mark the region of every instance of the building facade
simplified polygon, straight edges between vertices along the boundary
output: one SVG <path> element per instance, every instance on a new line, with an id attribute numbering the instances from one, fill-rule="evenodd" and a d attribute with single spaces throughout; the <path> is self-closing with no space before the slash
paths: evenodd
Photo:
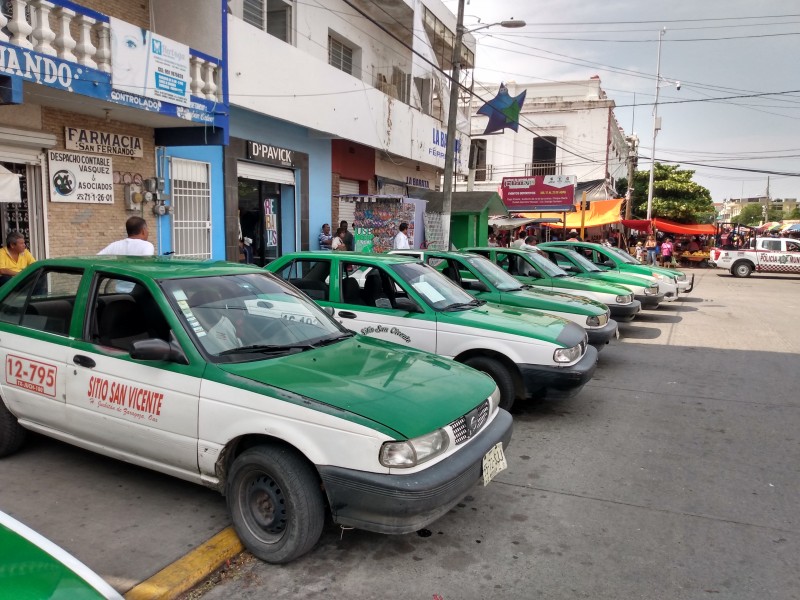
<path id="1" fill-rule="evenodd" d="M 526 96 L 520 112 L 518 132 L 508 129 L 502 134 L 482 135 L 488 122 L 488 116 L 477 113 L 485 102 L 498 94 L 501 85 L 475 83 L 472 103 L 470 167 L 473 173 L 470 178 L 462 177 L 456 189 L 498 191 L 504 177 L 526 177 L 550 175 L 576 176 L 578 184 L 597 181 L 595 199 L 614 198 L 616 179 L 627 177 L 629 146 L 614 114 L 614 101 L 607 96 L 598 77 L 587 80 L 524 84 L 511 82 L 504 84 L 512 99 L 525 92 Z"/>
<path id="2" fill-rule="evenodd" d="M 0 163 L 6 172 L 1 176 L 17 178 L 20 191 L 0 197 L 1 241 L 12 231 L 22 231 L 35 257 L 95 253 L 110 242 L 125 237 L 124 223 L 130 215 L 141 215 L 150 222 L 150 236 L 158 251 L 205 257 L 222 257 L 225 246 L 212 240 L 212 222 L 223 214 L 213 214 L 212 195 L 222 193 L 222 148 L 227 139 L 228 115 L 225 81 L 224 3 L 219 0 L 84 0 L 79 3 L 62 0 L 16 0 L 4 2 L 0 16 L 0 76 L 3 92 L 0 107 Z"/>

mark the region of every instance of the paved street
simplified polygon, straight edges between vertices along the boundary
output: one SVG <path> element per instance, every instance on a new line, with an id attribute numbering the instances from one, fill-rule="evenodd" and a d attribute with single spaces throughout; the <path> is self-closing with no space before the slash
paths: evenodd
<path id="1" fill-rule="evenodd" d="M 236 598 L 486 598 L 800 598 L 800 462 L 800 399 L 800 360 L 800 279 L 757 275 L 743 281 L 710 269 L 697 271 L 698 287 L 690 296 L 621 326 L 622 339 L 602 352 L 598 374 L 580 395 L 567 401 L 520 407 L 515 415 L 516 429 L 508 455 L 509 469 L 424 532 L 400 536 L 386 536 L 328 526 L 319 545 L 309 555 L 289 565 L 277 567 L 250 560 L 221 583 L 206 589 L 204 600 Z M 66 547 L 120 590 L 127 590 L 229 524 L 222 498 L 214 492 L 35 436 L 21 453 L 0 461 L 0 507 Z"/>

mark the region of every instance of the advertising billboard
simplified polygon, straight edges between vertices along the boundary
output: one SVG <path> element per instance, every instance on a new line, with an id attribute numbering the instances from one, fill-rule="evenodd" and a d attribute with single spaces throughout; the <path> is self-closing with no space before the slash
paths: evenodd
<path id="1" fill-rule="evenodd" d="M 518 177 L 504 177 L 501 186 L 501 195 L 504 203 L 509 212 L 541 212 L 566 211 L 571 209 L 574 203 L 575 189 L 577 178 L 573 175 L 548 175 L 544 176 Z"/>

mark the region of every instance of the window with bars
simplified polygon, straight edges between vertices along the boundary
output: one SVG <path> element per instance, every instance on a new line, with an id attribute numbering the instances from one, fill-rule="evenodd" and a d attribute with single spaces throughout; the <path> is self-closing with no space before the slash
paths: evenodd
<path id="1" fill-rule="evenodd" d="M 244 21 L 287 43 L 291 43 L 292 3 L 284 0 L 243 0 L 242 17 Z"/>
<path id="2" fill-rule="evenodd" d="M 347 73 L 353 76 L 353 49 L 347 46 L 336 38 L 329 36 L 328 40 L 329 48 L 329 64 L 334 67 Z"/>

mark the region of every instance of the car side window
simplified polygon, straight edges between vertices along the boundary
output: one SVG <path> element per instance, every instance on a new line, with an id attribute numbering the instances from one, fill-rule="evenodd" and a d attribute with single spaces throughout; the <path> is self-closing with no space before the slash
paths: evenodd
<path id="1" fill-rule="evenodd" d="M 101 275 L 98 277 L 89 318 L 88 333 L 89 340 L 94 343 L 131 352 L 133 343 L 140 340 L 157 338 L 166 341 L 170 340 L 170 328 L 166 318 L 150 292 L 141 282 Z"/>
<path id="2" fill-rule="evenodd" d="M 780 240 L 763 240 L 763 244 L 762 246 L 765 250 L 776 251 L 781 251 L 781 245 Z"/>
<path id="3" fill-rule="evenodd" d="M 330 261 L 304 260 L 297 259 L 290 262 L 279 272 L 278 276 L 304 292 L 315 301 L 325 301 L 329 299 L 330 267 Z"/>
<path id="4" fill-rule="evenodd" d="M 791 241 L 787 241 L 786 243 L 786 247 L 787 251 L 794 252 L 800 252 L 800 243 Z"/>
<path id="5" fill-rule="evenodd" d="M 78 289 L 82 278 L 82 271 L 53 268 L 44 268 L 38 270 L 17 285 L 15 289 L 7 296 L 0 306 L 0 321 L 19 325 L 32 329 L 64 336 L 68 335 Z"/>

